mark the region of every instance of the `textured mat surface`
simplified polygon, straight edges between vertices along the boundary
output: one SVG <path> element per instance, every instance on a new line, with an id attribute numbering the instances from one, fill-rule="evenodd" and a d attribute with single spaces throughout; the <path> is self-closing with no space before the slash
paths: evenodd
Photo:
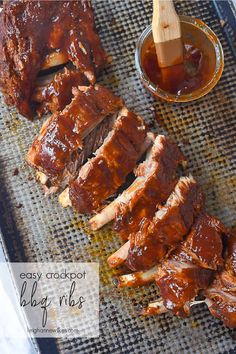
<path id="1" fill-rule="evenodd" d="M 42 121 L 30 122 L 19 116 L 14 109 L 7 108 L 1 98 L 0 107 L 0 195 L 1 227 L 11 261 L 100 261 L 101 300 L 100 305 L 100 338 L 91 340 L 77 339 L 70 341 L 57 340 L 56 345 L 61 353 L 204 353 L 236 353 L 236 333 L 221 326 L 219 321 L 211 317 L 204 305 L 195 307 L 191 318 L 182 320 L 168 314 L 157 317 L 143 318 L 137 315 L 137 307 L 157 298 L 157 291 L 154 285 L 138 289 L 117 290 L 112 283 L 116 271 L 109 271 L 106 261 L 107 256 L 119 246 L 119 241 L 108 226 L 99 232 L 91 233 L 86 227 L 86 218 L 80 217 L 70 209 L 63 210 L 57 203 L 57 198 L 45 199 L 40 187 L 33 179 L 33 172 L 24 161 L 24 157 L 34 137 L 39 131 Z M 222 43 L 225 55 L 225 70 L 217 87 L 209 94 L 197 102 L 181 105 L 171 105 L 153 100 L 141 85 L 135 71 L 134 58 L 135 42 L 141 32 L 151 21 L 151 0 L 96 0 L 94 4 L 97 25 L 105 48 L 113 57 L 113 64 L 104 71 L 101 82 L 110 87 L 124 99 L 128 107 L 141 114 L 156 132 L 168 134 L 180 144 L 189 161 L 188 169 L 202 185 L 206 194 L 208 212 L 217 216 L 230 227 L 235 221 L 236 199 L 235 189 L 236 185 L 235 164 L 236 160 L 236 64 L 224 35 L 212 3 L 208 1 L 176 1 L 178 13 L 202 18 L 216 32 Z"/>

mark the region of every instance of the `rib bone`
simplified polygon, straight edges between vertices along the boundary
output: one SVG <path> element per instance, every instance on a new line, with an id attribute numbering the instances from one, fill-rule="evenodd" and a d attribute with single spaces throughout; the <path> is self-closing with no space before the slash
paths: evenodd
<path id="1" fill-rule="evenodd" d="M 68 58 L 66 54 L 62 52 L 54 52 L 52 53 L 47 55 L 43 64 L 41 68 L 41 70 L 45 70 L 50 68 L 64 64 L 65 64 L 68 62 Z"/>
<path id="2" fill-rule="evenodd" d="M 107 261 L 109 266 L 112 268 L 114 268 L 118 266 L 124 262 L 128 255 L 129 246 L 129 240 L 128 242 L 124 244 L 121 248 L 109 257 Z"/>
<path id="3" fill-rule="evenodd" d="M 119 288 L 130 287 L 134 287 L 141 286 L 154 281 L 158 271 L 158 267 L 156 266 L 146 271 L 135 272 L 133 273 L 120 276 L 117 278 L 118 282 L 117 285 Z"/>
<path id="4" fill-rule="evenodd" d="M 149 303 L 147 307 L 141 310 L 140 314 L 144 316 L 157 315 L 158 315 L 169 312 L 164 305 L 162 299 L 159 300 L 151 303 Z M 190 307 L 200 304 L 205 303 L 205 300 L 195 301 L 197 300 L 195 300 L 190 303 Z"/>

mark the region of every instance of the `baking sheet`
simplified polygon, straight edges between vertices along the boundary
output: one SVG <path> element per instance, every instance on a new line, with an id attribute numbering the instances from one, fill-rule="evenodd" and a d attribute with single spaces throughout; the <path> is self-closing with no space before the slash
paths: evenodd
<path id="1" fill-rule="evenodd" d="M 0 195 L 1 227 L 6 248 L 12 261 L 46 262 L 51 261 L 100 261 L 100 337 L 96 339 L 76 339 L 68 341 L 59 339 L 54 342 L 39 341 L 42 352 L 53 354 L 56 349 L 62 353 L 154 353 L 232 353 L 236 352 L 235 332 L 222 326 L 219 321 L 212 317 L 204 305 L 195 306 L 191 318 L 183 320 L 168 314 L 157 317 L 143 318 L 137 315 L 138 307 L 158 297 L 155 285 L 136 289 L 116 289 L 112 281 L 118 271 L 111 271 L 106 264 L 107 257 L 120 246 L 120 242 L 109 226 L 98 232 L 90 232 L 86 226 L 87 218 L 78 216 L 73 210 L 60 207 L 55 196 L 49 199 L 44 197 L 40 186 L 36 184 L 33 178 L 34 173 L 24 161 L 24 157 L 33 139 L 42 125 L 42 120 L 36 120 L 32 123 L 19 116 L 15 110 L 5 106 L 1 97 L 0 106 Z M 97 25 L 105 48 L 113 57 L 113 64 L 104 71 L 100 81 L 111 88 L 123 98 L 129 108 L 142 115 L 155 132 L 166 133 L 180 144 L 189 161 L 188 169 L 202 185 L 206 194 L 207 211 L 217 216 L 229 226 L 235 224 L 236 196 L 235 192 L 236 182 L 235 166 L 236 154 L 236 62 L 215 9 L 214 3 L 210 1 L 176 1 L 177 13 L 200 18 L 208 24 L 220 38 L 225 53 L 225 70 L 219 83 L 211 93 L 197 102 L 173 105 L 156 101 L 145 91 L 136 75 L 134 60 L 135 42 L 142 31 L 151 21 L 152 5 L 150 0 L 93 0 Z"/>

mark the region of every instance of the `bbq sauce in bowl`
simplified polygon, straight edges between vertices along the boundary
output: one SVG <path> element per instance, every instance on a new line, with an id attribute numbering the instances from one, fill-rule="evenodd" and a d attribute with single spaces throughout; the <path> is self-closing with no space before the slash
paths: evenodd
<path id="1" fill-rule="evenodd" d="M 176 65 L 165 69 L 159 69 L 152 34 L 152 29 L 150 25 L 145 29 L 137 41 L 135 55 L 135 62 L 139 77 L 147 90 L 155 97 L 170 102 L 187 102 L 195 100 L 207 94 L 216 85 L 220 78 L 224 67 L 224 57 L 222 48 L 218 38 L 212 30 L 204 23 L 200 20 L 185 16 L 180 16 L 180 20 L 182 35 L 182 39 L 184 46 L 184 63 L 180 65 Z"/>
<path id="2" fill-rule="evenodd" d="M 147 75 L 153 83 L 165 91 L 175 95 L 181 95 L 193 92 L 202 87 L 209 81 L 212 75 L 212 71 L 208 66 L 206 58 L 201 50 L 190 43 L 184 43 L 184 63 L 163 69 L 159 68 L 156 54 L 155 45 L 151 40 L 150 43 L 145 52 L 142 63 L 145 71 Z"/>

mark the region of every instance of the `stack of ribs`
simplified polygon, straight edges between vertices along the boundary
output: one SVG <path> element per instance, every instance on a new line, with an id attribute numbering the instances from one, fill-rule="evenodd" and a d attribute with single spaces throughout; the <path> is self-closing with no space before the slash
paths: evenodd
<path id="1" fill-rule="evenodd" d="M 67 1 L 32 1 L 24 0 L 18 1 L 10 0 L 3 2 L 3 7 L 0 13 L 0 88 L 4 95 L 7 104 L 15 106 L 21 114 L 29 118 L 33 117 L 36 110 L 41 114 L 48 111 L 62 110 L 72 99 L 72 87 L 80 85 L 95 84 L 96 76 L 107 63 L 108 57 L 100 44 L 100 39 L 96 31 L 93 13 L 89 0 Z"/>

